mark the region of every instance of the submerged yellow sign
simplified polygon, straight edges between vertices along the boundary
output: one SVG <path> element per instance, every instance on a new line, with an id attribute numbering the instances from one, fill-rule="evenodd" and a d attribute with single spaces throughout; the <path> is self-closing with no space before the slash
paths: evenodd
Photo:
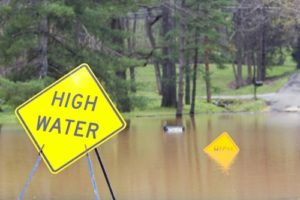
<path id="1" fill-rule="evenodd" d="M 232 139 L 227 132 L 224 132 L 206 147 L 204 148 L 204 152 L 205 152 L 214 160 L 226 171 L 229 169 L 234 159 L 238 153 L 239 152 L 239 148 Z"/>
<path id="2" fill-rule="evenodd" d="M 57 173 L 64 169 L 98 146 L 112 137 L 124 129 L 126 125 L 124 120 L 95 76 L 87 64 L 82 64 L 31 98 L 16 109 L 16 114 L 20 122 L 37 150 L 40 152 L 43 159 L 51 173 Z"/>

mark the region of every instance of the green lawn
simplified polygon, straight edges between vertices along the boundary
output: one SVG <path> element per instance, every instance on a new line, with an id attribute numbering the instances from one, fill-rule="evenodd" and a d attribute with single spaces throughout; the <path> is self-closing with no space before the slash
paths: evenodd
<path id="1" fill-rule="evenodd" d="M 157 92 L 155 80 L 154 69 L 152 65 L 149 65 L 145 67 L 137 67 L 136 70 L 137 92 L 136 96 L 141 97 L 137 99 L 143 99 L 143 103 L 145 106 L 141 108 L 135 108 L 135 110 L 129 113 L 124 113 L 125 117 L 128 118 L 135 116 L 142 116 L 175 115 L 175 108 L 160 108 L 161 97 Z M 256 101 L 252 100 L 248 100 L 244 101 L 238 100 L 229 103 L 224 107 L 217 106 L 218 101 L 215 101 L 211 104 L 206 103 L 205 98 L 205 84 L 203 78 L 203 65 L 199 65 L 197 84 L 197 94 L 196 107 L 195 109 L 196 113 L 227 112 L 253 112 L 263 110 L 266 106 L 264 101 L 260 100 Z M 227 65 L 225 69 L 218 69 L 215 65 L 211 65 L 210 70 L 211 68 L 212 95 L 240 95 L 253 94 L 253 85 L 243 87 L 239 89 L 233 89 L 229 87 L 230 84 L 234 79 L 231 65 Z M 257 93 L 259 94 L 276 92 L 279 89 L 287 82 L 289 75 L 295 72 L 295 64 L 290 60 L 283 66 L 275 66 L 267 70 L 268 79 L 263 86 L 258 88 Z M 11 108 L 3 106 L 2 108 L 4 111 L 0 113 L 0 123 L 15 123 L 16 119 Z M 184 113 L 189 113 L 190 105 L 184 105 Z M 246 66 L 243 75 L 246 76 Z"/>
<path id="2" fill-rule="evenodd" d="M 234 79 L 233 71 L 231 65 L 226 65 L 226 68 L 222 69 L 217 68 L 215 64 L 210 66 L 211 73 L 212 91 L 213 95 L 236 95 L 253 94 L 253 86 L 251 85 L 243 87 L 239 89 L 233 89 L 229 87 L 230 84 Z M 274 77 L 275 80 L 267 80 L 262 87 L 259 88 L 258 93 L 262 94 L 267 93 L 275 92 L 279 89 L 285 84 L 288 79 L 289 75 L 295 72 L 295 62 L 289 61 L 283 66 L 275 66 L 267 69 L 267 74 L 268 78 Z M 140 67 L 136 68 L 136 77 L 138 86 L 139 94 L 143 95 L 150 98 L 158 98 L 156 86 L 155 79 L 154 69 L 152 65 L 149 65 L 145 67 Z M 205 85 L 203 77 L 203 65 L 199 65 L 197 84 L 197 96 L 205 96 Z M 243 76 L 246 78 L 246 66 L 244 66 Z"/>
<path id="3" fill-rule="evenodd" d="M 154 69 L 153 65 L 147 65 L 149 66 L 136 68 L 136 79 L 138 86 L 138 90 L 137 95 L 147 99 L 147 106 L 142 109 L 136 109 L 131 113 L 127 113 L 126 116 L 150 115 L 166 113 L 167 114 L 174 114 L 176 109 L 170 109 L 160 108 L 161 97 L 158 95 L 156 87 Z M 238 101 L 231 105 L 225 108 L 219 107 L 213 104 L 207 104 L 203 99 L 205 96 L 205 83 L 203 77 L 203 66 L 201 63 L 198 68 L 196 112 L 215 112 L 238 111 L 256 111 L 261 110 L 265 107 L 265 103 L 262 101 L 253 101 L 249 100 L 244 102 Z M 233 71 L 231 65 L 227 65 L 223 70 L 214 65 L 210 66 L 211 73 L 212 95 L 246 95 L 253 94 L 253 85 L 245 86 L 238 89 L 233 89 L 229 87 L 234 78 Z M 295 63 L 289 59 L 283 66 L 274 66 L 267 69 L 267 73 L 268 79 L 265 81 L 263 86 L 257 89 L 257 94 L 272 93 L 278 90 L 287 82 L 290 75 L 295 72 Z M 184 105 L 184 113 L 189 113 L 189 105 Z M 243 71 L 243 76 L 246 77 L 247 69 L 245 65 Z"/>
<path id="4" fill-rule="evenodd" d="M 9 111 L 5 112 L 1 112 L 0 115 L 0 124 L 5 123 L 16 123 L 17 121 L 17 119 L 14 114 L 13 111 Z"/>
<path id="5" fill-rule="evenodd" d="M 253 85 L 245 86 L 238 89 L 233 89 L 229 87 L 230 84 L 234 79 L 233 71 L 231 65 L 227 65 L 225 69 L 219 69 L 214 65 L 212 65 L 211 68 L 212 92 L 212 95 L 240 95 L 253 94 Z M 258 88 L 257 93 L 259 94 L 276 92 L 279 89 L 287 82 L 288 78 L 295 70 L 295 66 L 296 64 L 289 60 L 284 66 L 275 66 L 267 69 L 267 74 L 268 80 L 264 82 L 263 86 Z M 199 77 L 198 85 L 199 85 L 198 95 L 205 96 L 205 84 L 203 78 Z M 243 73 L 243 77 L 246 78 L 247 74 L 246 75 L 247 69 L 244 65 Z M 274 77 L 274 80 L 271 78 Z"/>

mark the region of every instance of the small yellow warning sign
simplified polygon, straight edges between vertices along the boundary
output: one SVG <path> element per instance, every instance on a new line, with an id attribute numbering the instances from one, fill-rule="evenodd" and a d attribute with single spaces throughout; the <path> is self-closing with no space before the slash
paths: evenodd
<path id="1" fill-rule="evenodd" d="M 227 132 L 224 132 L 206 147 L 204 148 L 204 152 L 206 153 L 214 160 L 226 171 L 228 170 L 233 162 L 234 159 L 237 155 L 239 151 L 239 148 Z"/>
<path id="2" fill-rule="evenodd" d="M 61 171 L 82 157 L 87 153 L 106 141 L 124 129 L 126 124 L 123 118 L 87 64 L 82 64 L 31 98 L 16 109 L 16 115 L 35 147 L 39 152 L 42 150 L 41 155 L 51 173 L 55 174 Z"/>

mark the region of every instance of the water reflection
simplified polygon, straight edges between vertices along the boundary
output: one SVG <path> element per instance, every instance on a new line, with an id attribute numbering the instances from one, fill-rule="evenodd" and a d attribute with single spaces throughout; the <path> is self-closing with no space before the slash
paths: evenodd
<path id="1" fill-rule="evenodd" d="M 200 115 L 193 118 L 185 117 L 179 122 L 187 128 L 183 134 L 164 134 L 162 127 L 165 121 L 176 123 L 176 119 L 170 119 L 166 117 L 150 118 L 135 118 L 130 121 L 130 128 L 101 146 L 99 149 L 112 184 L 117 199 L 147 200 L 182 199 L 251 199 L 255 200 L 288 199 L 296 199 L 300 197 L 300 169 L 300 154 L 299 115 L 268 114 L 254 115 L 249 114 L 227 115 Z M 3 125 L 0 137 L 0 200 L 16 199 L 35 161 L 37 154 L 29 139 L 19 126 Z M 44 163 L 40 166 L 26 194 L 25 199 L 94 199 L 86 159 L 84 158 L 56 176 L 50 174 Z M 223 131 L 227 131 L 239 146 L 241 150 L 235 160 L 230 167 L 230 173 L 224 174 L 218 165 L 203 152 L 204 148 Z M 92 152 L 92 159 L 99 191 L 102 199 L 110 199 L 110 195 L 96 158 Z"/>
<path id="2" fill-rule="evenodd" d="M 204 148 L 204 152 L 217 163 L 221 166 L 224 172 L 228 174 L 229 172 L 230 167 L 233 163 L 235 159 L 239 152 L 239 148 L 227 132 L 224 132 L 219 136 L 207 146 Z"/>

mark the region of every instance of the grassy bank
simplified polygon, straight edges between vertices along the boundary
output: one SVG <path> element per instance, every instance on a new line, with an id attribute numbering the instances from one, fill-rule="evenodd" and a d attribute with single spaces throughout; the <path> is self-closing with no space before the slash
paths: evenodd
<path id="1" fill-rule="evenodd" d="M 0 124 L 3 123 L 15 123 L 17 122 L 17 118 L 15 117 L 14 110 L 11 106 L 3 105 L 1 106 L 0 119 Z"/>
<path id="2" fill-rule="evenodd" d="M 265 102 L 262 100 L 253 101 L 255 100 L 246 100 L 242 101 L 240 100 L 236 100 L 233 102 L 229 102 L 226 106 L 222 105 L 222 107 L 217 105 L 217 101 L 211 104 L 206 103 L 204 100 L 200 100 L 196 106 L 196 113 L 207 113 L 230 112 L 253 112 L 262 111 L 266 106 Z M 122 113 L 125 118 L 139 117 L 154 116 L 175 116 L 175 109 L 171 108 L 162 108 L 157 106 L 153 107 L 144 109 L 137 109 L 132 112 L 128 113 Z M 0 123 L 16 123 L 17 120 L 13 111 L 9 110 L 4 112 L 0 112 Z M 188 115 L 190 107 L 186 104 L 184 107 L 184 114 Z"/>
<path id="3" fill-rule="evenodd" d="M 156 87 L 154 69 L 152 65 L 147 65 L 149 66 L 136 68 L 136 79 L 138 86 L 138 90 L 137 95 L 146 98 L 146 107 L 142 109 L 136 109 L 130 113 L 125 113 L 126 116 L 142 116 L 166 114 L 170 115 L 175 114 L 175 109 L 160 108 L 161 96 L 158 95 Z M 236 100 L 225 105 L 219 104 L 218 100 L 214 100 L 213 103 L 209 104 L 205 102 L 205 83 L 203 77 L 203 65 L 199 65 L 197 84 L 197 88 L 196 105 L 195 109 L 196 113 L 226 112 L 254 112 L 261 111 L 266 109 L 266 103 L 262 100 L 255 101 L 253 100 Z M 253 95 L 254 90 L 253 85 L 250 85 L 235 89 L 231 87 L 234 77 L 232 68 L 229 64 L 223 69 L 219 69 L 216 65 L 211 65 L 210 69 L 211 71 L 212 95 L 215 96 L 230 95 L 234 96 L 245 95 Z M 286 63 L 282 66 L 274 66 L 267 69 L 267 79 L 262 87 L 257 88 L 257 94 L 274 93 L 276 92 L 287 82 L 290 75 L 295 72 L 295 64 L 291 59 L 287 59 Z M 189 105 L 184 105 L 184 113 L 188 114 L 190 107 Z M 246 67 L 244 67 L 243 76 L 245 79 L 247 75 Z"/>
<path id="4" fill-rule="evenodd" d="M 17 120 L 13 112 L 14 111 L 11 111 L 7 112 L 1 112 L 0 115 L 0 124 L 3 123 L 16 123 L 17 121 Z"/>
<path id="5" fill-rule="evenodd" d="M 125 118 L 144 116 L 150 116 L 173 115 L 176 113 L 174 108 L 160 108 L 161 98 L 157 92 L 155 80 L 154 69 L 152 65 L 147 65 L 149 66 L 136 68 L 137 94 L 135 95 L 143 99 L 144 108 L 135 108 L 131 113 L 124 113 Z M 213 100 L 213 102 L 209 104 L 205 102 L 205 85 L 203 77 L 203 65 L 199 65 L 197 84 L 197 91 L 195 111 L 197 113 L 231 112 L 254 112 L 261 111 L 266 109 L 266 103 L 262 100 Z M 243 87 L 239 89 L 234 89 L 230 87 L 231 83 L 235 79 L 230 65 L 223 69 L 219 69 L 215 65 L 211 65 L 211 71 L 212 93 L 213 96 L 231 95 L 236 96 L 240 95 L 253 94 L 253 86 L 251 85 Z M 271 93 L 275 92 L 283 86 L 288 80 L 289 75 L 295 72 L 295 64 L 289 59 L 284 66 L 276 66 L 268 69 L 267 71 L 268 79 L 265 81 L 263 86 L 258 88 L 257 92 L 258 94 Z M 13 112 L 13 109 L 7 106 L 2 106 L 2 112 L 0 112 L 0 123 L 14 123 L 17 121 Z M 190 109 L 190 105 L 184 105 L 184 114 L 188 114 Z M 242 76 L 246 77 L 246 67 Z"/>
<path id="6" fill-rule="evenodd" d="M 234 89 L 230 87 L 230 86 L 234 80 L 234 76 L 232 68 L 229 64 L 224 69 L 220 69 L 214 65 L 210 66 L 211 77 L 212 91 L 212 95 L 240 95 L 253 94 L 253 85 L 244 86 L 238 89 Z M 275 92 L 283 86 L 287 82 L 289 75 L 295 72 L 295 63 L 289 59 L 288 59 L 285 65 L 281 66 L 274 66 L 267 69 L 267 79 L 264 83 L 264 85 L 257 90 L 257 94 L 271 93 Z M 138 86 L 138 95 L 142 95 L 147 97 L 153 100 L 160 100 L 160 97 L 157 93 L 155 78 L 154 69 L 152 65 L 147 65 L 149 66 L 136 68 L 136 79 Z M 205 83 L 203 77 L 203 65 L 199 65 L 199 69 L 197 73 L 198 76 L 197 81 L 197 96 L 198 98 L 202 97 L 206 95 L 205 90 Z M 247 75 L 246 65 L 243 70 L 243 76 L 245 80 Z"/>

